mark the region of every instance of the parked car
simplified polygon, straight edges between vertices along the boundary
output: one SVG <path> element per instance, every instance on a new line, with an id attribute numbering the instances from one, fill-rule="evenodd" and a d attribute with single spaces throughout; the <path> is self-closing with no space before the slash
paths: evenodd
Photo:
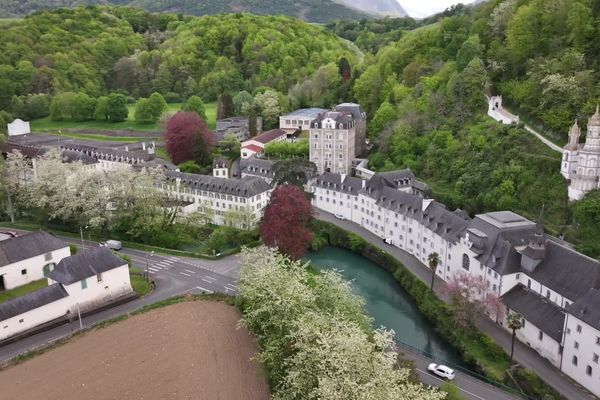
<path id="1" fill-rule="evenodd" d="M 443 379 L 452 380 L 454 380 L 455 376 L 454 370 L 442 364 L 430 363 L 427 368 L 428 371 L 439 377 Z"/>
<path id="2" fill-rule="evenodd" d="M 383 238 L 383 242 L 389 245 L 393 245 L 393 240 L 390 238 Z"/>
<path id="3" fill-rule="evenodd" d="M 117 251 L 122 249 L 122 244 L 120 241 L 114 240 L 108 240 L 105 242 L 100 243 L 100 246 L 103 246 L 113 250 L 115 250 Z"/>
<path id="4" fill-rule="evenodd" d="M 336 213 L 334 214 L 335 218 L 342 220 L 346 220 L 345 219 L 344 215 L 339 213 Z"/>

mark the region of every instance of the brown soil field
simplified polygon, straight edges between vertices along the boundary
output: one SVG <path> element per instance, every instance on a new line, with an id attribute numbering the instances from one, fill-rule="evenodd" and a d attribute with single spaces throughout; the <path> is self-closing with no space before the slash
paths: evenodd
<path id="1" fill-rule="evenodd" d="M 189 399 L 200 400 L 269 400 L 269 390 L 263 370 L 259 364 L 250 359 L 258 352 L 254 340 L 245 328 L 236 328 L 241 313 L 235 308 L 219 302 L 199 301 L 187 301 L 134 316 L 100 329 L 93 330 L 45 353 L 0 372 L 0 399 L 79 400 Z"/>

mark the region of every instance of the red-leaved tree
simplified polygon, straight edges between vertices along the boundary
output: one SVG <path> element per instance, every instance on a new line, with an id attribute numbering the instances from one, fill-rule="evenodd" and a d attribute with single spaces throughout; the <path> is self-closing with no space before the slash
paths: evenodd
<path id="1" fill-rule="evenodd" d="M 293 259 L 298 259 L 304 255 L 308 248 L 312 240 L 312 233 L 307 226 L 313 214 L 312 205 L 304 192 L 296 186 L 286 185 L 280 185 L 272 192 L 270 200 L 264 211 L 263 221 L 260 227 L 260 231 L 263 242 L 268 246 L 277 247 L 279 251 Z"/>
<path id="2" fill-rule="evenodd" d="M 201 165 L 208 163 L 214 143 L 214 134 L 209 130 L 205 121 L 194 112 L 179 112 L 168 120 L 166 126 L 165 143 L 166 149 L 172 159 L 173 163 L 178 164 L 182 162 L 192 160 L 197 162 Z"/>

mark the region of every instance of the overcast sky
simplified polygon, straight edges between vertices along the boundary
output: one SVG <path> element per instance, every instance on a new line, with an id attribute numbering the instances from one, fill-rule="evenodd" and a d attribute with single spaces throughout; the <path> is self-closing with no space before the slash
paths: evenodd
<path id="1" fill-rule="evenodd" d="M 472 2 L 475 0 L 464 0 L 460 1 L 452 0 L 397 0 L 411 17 L 419 18 L 428 16 L 444 10 L 454 4 L 461 3 L 467 4 Z"/>

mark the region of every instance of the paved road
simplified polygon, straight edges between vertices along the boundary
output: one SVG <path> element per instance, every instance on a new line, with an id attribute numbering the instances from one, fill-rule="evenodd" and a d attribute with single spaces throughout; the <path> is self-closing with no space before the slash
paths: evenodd
<path id="1" fill-rule="evenodd" d="M 561 372 L 548 361 L 528 346 L 517 340 L 515 344 L 515 360 L 523 366 L 532 370 L 544 381 L 567 399 L 572 400 L 586 400 L 597 399 L 581 386 Z M 383 243 L 382 239 L 356 224 L 347 220 L 338 220 L 333 215 L 319 209 L 317 218 L 337 225 L 346 230 L 354 233 L 376 246 L 391 254 L 401 262 L 425 283 L 429 284 L 431 279 L 431 270 L 417 259 L 411 255 L 396 247 Z M 509 354 L 511 343 L 511 334 L 500 326 L 496 324 L 488 318 L 482 318 L 476 322 L 479 329 L 490 336 Z M 449 300 L 443 289 L 445 282 L 436 276 L 435 281 L 435 290 L 438 297 L 445 301 Z"/>

